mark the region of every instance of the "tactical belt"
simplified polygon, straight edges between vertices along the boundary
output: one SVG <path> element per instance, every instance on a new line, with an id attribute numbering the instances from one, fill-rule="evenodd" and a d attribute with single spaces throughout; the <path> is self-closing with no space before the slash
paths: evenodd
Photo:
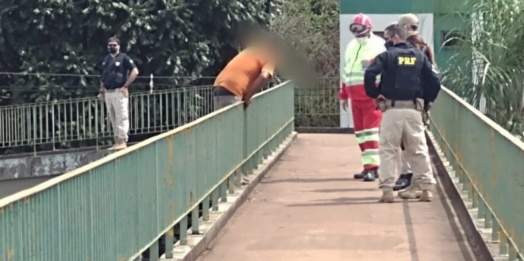
<path id="1" fill-rule="evenodd" d="M 384 102 L 385 110 L 390 109 L 408 109 L 423 110 L 423 106 L 424 102 L 422 99 L 416 99 L 416 101 L 410 100 L 405 100 L 401 101 L 395 100 L 389 100 L 385 99 Z"/>
<path id="2" fill-rule="evenodd" d="M 384 112 L 389 109 L 413 109 L 421 112 L 422 114 L 422 118 L 424 125 L 428 127 L 429 129 L 429 111 L 425 111 L 424 108 L 424 103 L 423 99 L 409 100 L 400 101 L 396 100 L 391 100 L 385 99 L 387 100 L 379 100 L 377 103 L 377 108 Z"/>

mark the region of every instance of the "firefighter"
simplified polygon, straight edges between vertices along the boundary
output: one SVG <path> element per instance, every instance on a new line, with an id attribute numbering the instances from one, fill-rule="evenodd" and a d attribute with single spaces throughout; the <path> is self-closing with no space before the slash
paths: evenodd
<path id="1" fill-rule="evenodd" d="M 370 17 L 361 13 L 353 17 L 353 21 L 349 28 L 351 32 L 355 37 L 348 45 L 345 52 L 344 61 L 345 61 L 342 87 L 339 94 L 344 110 L 348 111 L 348 97 L 351 101 L 351 107 L 353 118 L 355 135 L 362 153 L 361 158 L 363 166 L 363 170 L 359 173 L 354 175 L 354 179 L 362 179 L 365 181 L 374 181 L 378 176 L 379 157 L 378 152 L 378 136 L 379 126 L 381 119 L 381 111 L 377 109 L 376 105 L 373 99 L 367 97 L 364 88 L 364 72 L 367 67 L 376 56 L 386 50 L 384 45 L 386 41 L 372 33 L 372 23 Z"/>
<path id="2" fill-rule="evenodd" d="M 364 82 L 366 94 L 371 98 L 377 99 L 383 114 L 379 136 L 380 142 L 380 187 L 383 192 L 380 202 L 394 203 L 393 191 L 398 160 L 399 148 L 403 141 L 407 160 L 413 169 L 414 179 L 414 184 L 404 191 L 398 193 L 402 199 L 413 199 L 418 198 L 422 201 L 432 201 L 431 191 L 436 183 L 432 172 L 425 134 L 425 128 L 423 120 L 423 113 L 428 110 L 440 91 L 440 82 L 438 74 L 427 57 L 423 53 L 406 42 L 407 33 L 403 26 L 397 25 L 390 30 L 390 39 L 394 45 L 385 52 L 379 55 L 365 71 Z M 376 88 L 376 78 L 382 72 L 381 88 Z"/>

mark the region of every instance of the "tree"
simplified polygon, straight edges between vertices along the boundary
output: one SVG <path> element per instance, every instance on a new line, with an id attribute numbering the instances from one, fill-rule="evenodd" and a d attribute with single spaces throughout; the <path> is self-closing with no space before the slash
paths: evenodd
<path id="1" fill-rule="evenodd" d="M 36 1 L 28 0 L 7 0 L 0 3 L 1 24 L 0 29 L 0 71 L 21 72 L 32 74 L 54 73 L 80 75 L 85 77 L 52 77 L 37 75 L 33 77 L 25 76 L 4 76 L 0 78 L 3 88 L 9 92 L 0 103 L 7 104 L 89 96 L 98 88 L 98 77 L 87 77 L 98 74 L 97 65 L 103 58 L 106 53 L 106 39 L 115 35 L 123 40 L 123 50 L 129 53 L 138 66 L 142 76 L 152 74 L 167 76 L 179 75 L 188 76 L 214 75 L 236 51 L 238 29 L 248 23 L 267 25 L 269 21 L 268 13 L 259 11 L 268 9 L 268 0 L 220 1 L 216 0 L 169 1 L 147 0 L 140 1 L 132 0 L 113 1 L 109 0 L 82 0 L 78 1 L 56 0 Z M 170 79 L 160 83 L 171 86 L 178 84 L 180 79 Z M 281 0 L 273 0 L 276 4 Z"/>
<path id="2" fill-rule="evenodd" d="M 8 105 L 88 97 L 94 97 L 99 89 L 98 65 L 107 53 L 106 46 L 108 37 L 117 36 L 122 40 L 122 50 L 130 55 L 137 65 L 142 76 L 132 87 L 132 91 L 148 89 L 149 75 L 169 76 L 155 80 L 155 90 L 188 85 L 192 79 L 207 75 L 215 75 L 238 50 L 239 30 L 250 25 L 268 26 L 270 17 L 268 10 L 278 11 L 281 0 L 245 0 L 231 1 L 209 0 L 175 1 L 151 0 L 80 0 L 76 1 L 60 0 L 7 0 L 0 3 L 0 72 L 18 72 L 18 74 L 0 74 L 0 105 Z M 72 118 L 57 110 L 55 114 L 58 122 L 50 123 L 43 127 L 43 131 L 53 132 L 52 124 L 59 124 L 71 130 L 83 129 L 83 124 L 104 119 L 88 118 L 86 111 L 74 111 L 81 118 Z M 91 141 L 75 144 L 68 143 L 58 144 L 56 148 L 94 146 Z M 162 101 L 164 110 L 176 111 L 171 102 Z M 204 80 L 197 83 L 210 83 Z M 39 114 L 31 117 L 41 118 Z M 160 117 L 153 120 L 161 121 Z"/>
<path id="3" fill-rule="evenodd" d="M 339 47 L 339 0 L 286 0 L 281 9 L 281 13 L 271 21 L 271 30 L 287 42 L 290 48 L 287 53 L 292 55 L 286 59 L 288 63 L 283 66 L 281 73 L 285 76 L 293 78 L 297 84 L 295 103 L 296 118 L 295 125 L 299 127 L 339 127 L 339 103 L 338 99 L 340 62 Z"/>
<path id="4" fill-rule="evenodd" d="M 488 116 L 500 125 L 521 138 L 524 130 L 523 92 L 524 88 L 524 51 L 523 47 L 524 37 L 524 32 L 521 28 L 524 23 L 524 17 L 522 13 L 524 9 L 524 2 L 513 0 L 467 0 L 466 5 L 470 7 L 471 12 L 463 16 L 464 24 L 468 26 L 461 29 L 467 37 L 452 39 L 458 41 L 458 53 L 450 59 L 448 68 L 444 73 L 443 83 L 478 109 L 482 109 Z"/>
<path id="5" fill-rule="evenodd" d="M 300 76 L 312 74 L 302 72 L 311 71 L 315 77 L 339 77 L 339 13 L 337 0 L 285 0 L 285 1 L 279 16 L 274 18 L 271 23 L 271 30 L 283 39 L 294 49 L 295 57 L 291 61 L 292 65 L 302 64 L 307 67 L 300 68 Z M 301 60 L 306 62 L 296 62 Z"/>

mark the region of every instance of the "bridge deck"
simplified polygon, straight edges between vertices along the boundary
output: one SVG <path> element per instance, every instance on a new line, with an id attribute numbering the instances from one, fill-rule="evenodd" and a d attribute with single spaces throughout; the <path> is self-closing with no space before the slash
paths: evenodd
<path id="1" fill-rule="evenodd" d="M 209 251 L 201 257 L 199 261 L 219 261 L 298 260 L 302 261 L 315 260 L 335 261 L 340 260 L 390 260 L 435 261 L 448 260 L 455 261 L 474 260 L 464 235 L 441 189 L 437 189 L 435 200 L 431 203 L 404 202 L 399 199 L 395 204 L 376 204 L 381 192 L 377 188 L 377 183 L 368 183 L 352 180 L 351 176 L 360 169 L 359 151 L 354 136 L 339 134 L 300 134 L 294 144 L 257 187 L 251 197 L 232 219 Z"/>

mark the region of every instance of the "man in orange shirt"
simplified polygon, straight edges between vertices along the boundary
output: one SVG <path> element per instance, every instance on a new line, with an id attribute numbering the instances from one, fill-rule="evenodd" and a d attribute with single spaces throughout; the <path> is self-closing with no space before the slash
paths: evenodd
<path id="1" fill-rule="evenodd" d="M 253 95 L 260 91 L 272 78 L 275 70 L 275 58 L 276 44 L 268 37 L 264 36 L 251 38 L 247 48 L 243 50 L 230 61 L 220 73 L 217 77 L 214 83 L 214 109 L 218 110 L 240 101 L 244 101 L 246 107 L 248 106 Z"/>

